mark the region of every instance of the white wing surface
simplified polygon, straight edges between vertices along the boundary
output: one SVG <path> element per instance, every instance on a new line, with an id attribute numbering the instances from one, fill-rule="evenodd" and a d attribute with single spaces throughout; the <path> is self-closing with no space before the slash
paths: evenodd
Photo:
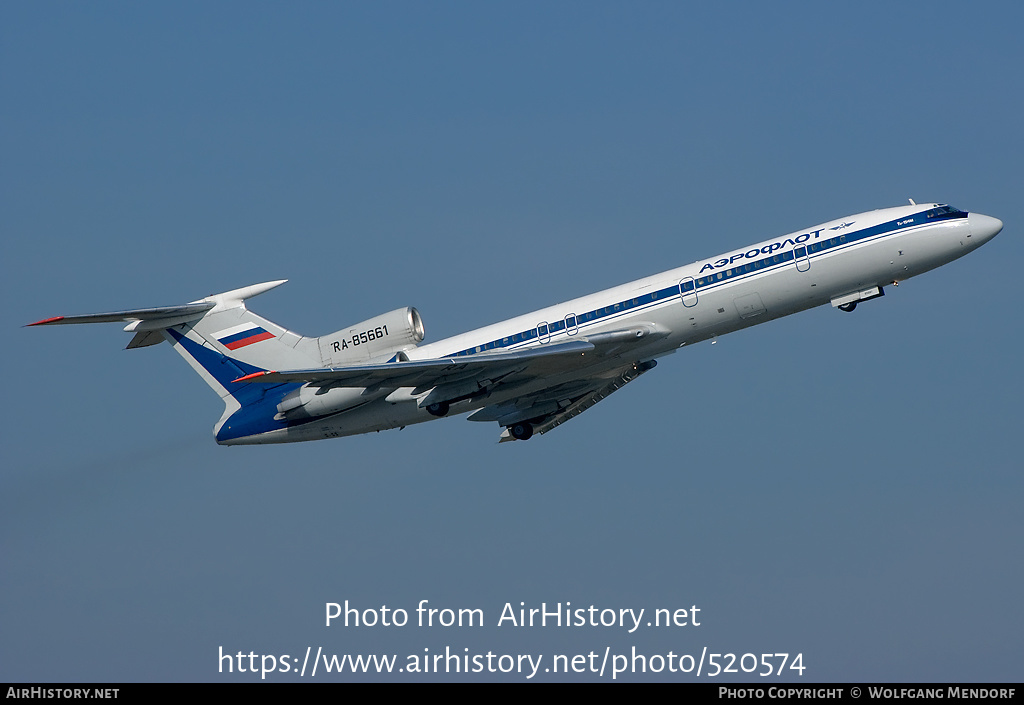
<path id="1" fill-rule="evenodd" d="M 497 376 L 530 371 L 530 375 L 549 374 L 585 366 L 582 358 L 595 351 L 595 345 L 584 340 L 506 353 L 485 353 L 469 356 L 333 368 L 258 372 L 239 378 L 234 382 L 276 384 L 287 382 L 303 382 L 313 386 L 348 387 L 435 387 L 457 378 L 484 381 Z"/>

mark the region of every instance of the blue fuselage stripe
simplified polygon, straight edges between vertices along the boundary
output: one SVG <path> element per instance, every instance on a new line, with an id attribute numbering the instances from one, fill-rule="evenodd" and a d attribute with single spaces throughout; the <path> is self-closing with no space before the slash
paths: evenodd
<path id="1" fill-rule="evenodd" d="M 793 262 L 798 251 L 800 258 L 813 258 L 824 252 L 834 253 L 881 236 L 890 236 L 902 231 L 946 220 L 967 218 L 967 213 L 959 211 L 950 212 L 940 207 L 859 230 L 796 244 L 791 249 L 729 266 L 725 264 L 719 266 L 709 265 L 714 271 L 704 276 L 688 277 L 682 285 L 673 285 L 581 314 L 575 314 L 577 330 L 595 322 L 610 320 L 624 313 L 644 310 L 681 295 L 709 291 L 723 284 L 779 270 L 788 263 Z M 540 338 L 548 338 L 565 330 L 567 326 L 563 319 L 546 325 L 546 329 L 535 327 L 450 354 L 445 357 L 466 356 L 497 349 L 518 347 Z"/>

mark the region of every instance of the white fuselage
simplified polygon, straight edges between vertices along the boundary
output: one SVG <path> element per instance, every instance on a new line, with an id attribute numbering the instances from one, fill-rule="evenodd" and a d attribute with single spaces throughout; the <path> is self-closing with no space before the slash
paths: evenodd
<path id="1" fill-rule="evenodd" d="M 603 368 L 587 367 L 589 378 L 621 368 L 624 363 L 654 359 L 684 346 L 824 304 L 871 297 L 870 292 L 924 272 L 963 256 L 998 233 L 1001 222 L 979 214 L 965 214 L 929 203 L 877 210 L 832 221 L 549 307 L 407 351 L 411 360 L 454 357 L 497 351 L 510 351 L 589 338 L 596 334 L 642 326 L 663 332 L 648 342 L 631 343 L 618 355 L 608 355 Z M 381 396 L 354 409 L 236 442 L 283 442 L 336 437 L 405 426 L 434 418 L 413 399 L 394 395 Z M 571 372 L 510 390 L 452 404 L 452 414 L 463 413 L 581 377 Z"/>

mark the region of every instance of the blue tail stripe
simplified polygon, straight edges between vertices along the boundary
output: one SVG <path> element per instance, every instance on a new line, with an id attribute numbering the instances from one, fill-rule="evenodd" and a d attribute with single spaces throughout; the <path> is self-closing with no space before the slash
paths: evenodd
<path id="1" fill-rule="evenodd" d="M 274 419 L 277 412 L 277 406 L 285 395 L 303 385 L 299 383 L 286 383 L 270 386 L 259 384 L 238 384 L 233 381 L 245 375 L 265 370 L 224 355 L 212 349 L 197 343 L 173 329 L 168 329 L 169 334 L 180 345 L 239 402 L 241 408 L 225 421 L 217 435 L 217 440 L 228 440 L 257 434 L 288 427 L 293 424 L 283 420 L 279 421 Z"/>

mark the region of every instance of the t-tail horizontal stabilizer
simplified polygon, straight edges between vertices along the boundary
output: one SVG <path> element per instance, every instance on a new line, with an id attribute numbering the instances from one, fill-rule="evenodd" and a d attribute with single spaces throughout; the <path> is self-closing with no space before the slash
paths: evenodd
<path id="1" fill-rule="evenodd" d="M 131 349 L 155 345 L 165 340 L 161 331 L 171 327 L 201 319 L 212 310 L 224 310 L 239 306 L 245 300 L 283 284 L 288 280 L 279 280 L 249 286 L 210 296 L 184 305 L 135 309 L 103 313 L 51 317 L 27 325 L 31 326 L 118 322 L 128 322 L 125 331 L 136 333 L 126 348 Z"/>

